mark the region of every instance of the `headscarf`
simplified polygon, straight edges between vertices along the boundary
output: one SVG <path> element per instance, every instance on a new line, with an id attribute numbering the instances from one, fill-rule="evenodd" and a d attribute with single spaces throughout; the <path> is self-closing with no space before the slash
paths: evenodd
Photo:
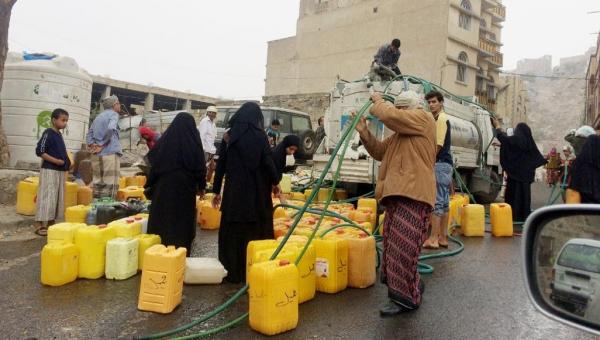
<path id="1" fill-rule="evenodd" d="M 227 143 L 229 148 L 238 144 L 244 151 L 242 154 L 243 161 L 249 169 L 255 169 L 259 166 L 263 150 L 264 142 L 268 143 L 266 134 L 264 131 L 264 118 L 259 105 L 253 102 L 245 102 L 236 112 L 229 122 L 231 127 L 228 133 L 229 139 Z"/>
<path id="2" fill-rule="evenodd" d="M 287 151 L 287 147 L 294 146 L 299 147 L 300 142 L 300 138 L 295 135 L 289 135 L 284 137 L 282 141 L 273 149 L 273 160 L 276 168 L 281 175 L 283 173 L 286 165 Z"/>
<path id="3" fill-rule="evenodd" d="M 600 203 L 600 136 L 594 135 L 590 135 L 587 139 L 580 153 L 574 161 L 571 176 L 570 188 L 576 190 L 582 194 L 582 196 L 586 196 L 593 200 L 596 203 Z"/>
<path id="4" fill-rule="evenodd" d="M 181 169 L 185 169 L 194 172 L 206 170 L 204 157 L 204 153 L 199 133 L 195 125 L 194 117 L 186 112 L 180 112 L 174 119 L 170 125 L 158 141 L 154 148 L 148 153 L 148 157 L 152 170 L 156 174 L 162 174 Z"/>
<path id="5" fill-rule="evenodd" d="M 500 162 L 503 169 L 507 172 L 509 176 L 518 181 L 529 183 L 533 182 L 535 174 L 535 169 L 547 163 L 546 160 L 539 151 L 532 135 L 531 130 L 527 124 L 523 123 L 519 123 L 514 130 L 514 135 L 507 138 L 508 143 L 502 143 L 500 151 Z"/>

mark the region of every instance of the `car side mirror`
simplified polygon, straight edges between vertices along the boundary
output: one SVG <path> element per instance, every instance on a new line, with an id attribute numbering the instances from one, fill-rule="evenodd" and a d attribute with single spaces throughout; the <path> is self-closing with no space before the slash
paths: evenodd
<path id="1" fill-rule="evenodd" d="M 526 221 L 523 244 L 524 275 L 528 294 L 534 305 L 541 313 L 557 321 L 600 336 L 600 205 L 584 204 L 571 204 L 546 207 L 535 211 Z"/>

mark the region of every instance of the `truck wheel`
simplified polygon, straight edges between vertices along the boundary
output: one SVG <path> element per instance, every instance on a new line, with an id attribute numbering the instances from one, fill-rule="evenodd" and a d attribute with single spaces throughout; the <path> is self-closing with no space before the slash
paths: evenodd
<path id="1" fill-rule="evenodd" d="M 474 193 L 473 195 L 478 204 L 487 204 L 494 203 L 501 189 L 502 179 L 498 173 L 492 170 L 489 175 L 491 180 L 495 184 L 491 184 L 489 192 L 484 193 L 480 192 Z"/>
<path id="2" fill-rule="evenodd" d="M 310 130 L 304 130 L 299 135 L 300 143 L 299 148 L 297 153 L 297 157 L 303 159 L 311 159 L 314 153 L 317 146 L 316 143 L 316 137 L 314 131 Z"/>

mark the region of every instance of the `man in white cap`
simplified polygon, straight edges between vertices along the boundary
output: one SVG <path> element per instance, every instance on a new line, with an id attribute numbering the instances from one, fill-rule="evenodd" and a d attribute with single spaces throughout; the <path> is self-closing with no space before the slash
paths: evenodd
<path id="1" fill-rule="evenodd" d="M 215 168 L 215 158 L 216 152 L 215 139 L 217 134 L 217 130 L 216 126 L 215 121 L 217 114 L 217 110 L 215 106 L 209 106 L 206 111 L 206 115 L 201 121 L 198 127 L 199 132 L 201 139 L 203 148 L 205 155 L 205 159 L 207 163 L 207 175 L 206 179 L 208 183 L 211 181 Z"/>
<path id="2" fill-rule="evenodd" d="M 86 139 L 88 150 L 92 154 L 91 158 L 93 174 L 93 194 L 95 198 L 109 197 L 116 199 L 119 184 L 120 168 L 120 158 L 122 151 L 119 139 L 119 131 L 118 122 L 121 111 L 121 105 L 117 96 L 113 95 L 102 99 L 104 111 L 95 118 L 88 131 Z"/>

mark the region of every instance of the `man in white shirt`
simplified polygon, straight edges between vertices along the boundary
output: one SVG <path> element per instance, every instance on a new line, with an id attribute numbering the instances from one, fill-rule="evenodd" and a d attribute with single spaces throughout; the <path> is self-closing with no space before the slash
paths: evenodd
<path id="1" fill-rule="evenodd" d="M 206 111 L 206 116 L 201 121 L 198 127 L 204 153 L 205 159 L 207 163 L 207 182 L 211 181 L 215 168 L 215 157 L 216 151 L 215 140 L 217 133 L 215 121 L 217 114 L 217 110 L 215 106 L 209 106 Z"/>

